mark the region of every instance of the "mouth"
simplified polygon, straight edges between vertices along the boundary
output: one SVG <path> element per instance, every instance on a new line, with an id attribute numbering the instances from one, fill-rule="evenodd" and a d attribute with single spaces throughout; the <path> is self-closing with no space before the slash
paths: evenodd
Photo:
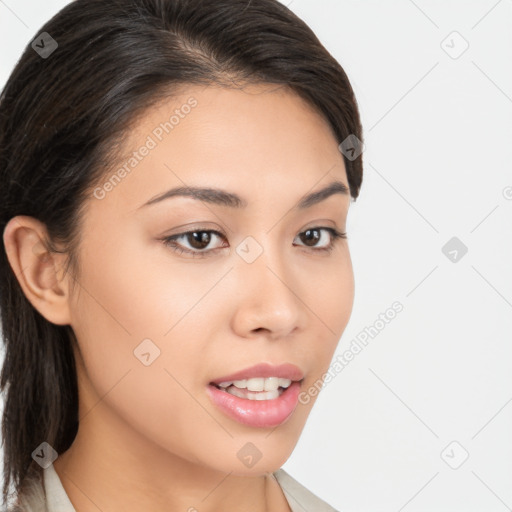
<path id="1" fill-rule="evenodd" d="M 289 364 L 275 366 L 264 363 L 217 379 L 208 384 L 207 391 L 212 401 L 224 414 L 240 423 L 255 427 L 272 427 L 282 424 L 290 418 L 297 405 L 301 385 L 304 379 L 303 373 L 297 366 Z"/>
<path id="2" fill-rule="evenodd" d="M 224 381 L 219 384 L 211 383 L 216 388 L 239 398 L 251 400 L 276 400 L 285 390 L 289 388 L 293 381 L 289 379 L 274 377 L 265 378 L 257 377 L 255 378 L 231 381 Z"/>

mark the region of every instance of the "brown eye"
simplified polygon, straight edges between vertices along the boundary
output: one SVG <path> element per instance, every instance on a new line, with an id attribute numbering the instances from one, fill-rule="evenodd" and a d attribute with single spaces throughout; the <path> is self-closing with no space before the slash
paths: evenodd
<path id="1" fill-rule="evenodd" d="M 326 227 L 314 227 L 306 230 L 299 234 L 299 237 L 305 246 L 310 248 L 314 251 L 319 252 L 328 252 L 334 249 L 337 239 L 346 238 L 346 233 L 342 233 L 334 228 Z M 323 246 L 317 246 L 322 239 L 321 232 L 329 233 L 331 237 L 326 237 L 327 244 L 323 244 Z"/>
<path id="2" fill-rule="evenodd" d="M 199 250 L 205 249 L 209 244 L 211 240 L 211 235 L 209 231 L 196 231 L 190 232 L 184 235 L 192 248 Z"/>
<path id="3" fill-rule="evenodd" d="M 189 254 L 195 257 L 202 257 L 228 246 L 227 245 L 210 248 L 208 249 L 215 237 L 221 238 L 225 238 L 224 235 L 217 231 L 213 230 L 194 230 L 170 236 L 163 239 L 164 244 L 177 252 Z"/>
<path id="4" fill-rule="evenodd" d="M 307 229 L 309 230 L 303 232 L 300 237 L 303 242 L 307 245 L 309 246 L 313 246 L 317 244 L 321 237 L 320 238 L 319 231 L 321 230 L 314 228 L 316 229 Z"/>

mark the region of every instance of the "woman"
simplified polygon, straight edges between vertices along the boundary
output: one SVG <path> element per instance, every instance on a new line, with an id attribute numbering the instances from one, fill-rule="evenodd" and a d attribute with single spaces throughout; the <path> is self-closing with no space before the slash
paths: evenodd
<path id="1" fill-rule="evenodd" d="M 323 378 L 351 313 L 354 291 L 353 272 L 345 229 L 350 202 L 358 196 L 362 180 L 361 129 L 357 104 L 346 74 L 303 21 L 276 0 L 75 0 L 48 22 L 27 47 L 2 92 L 0 107 L 0 223 L 4 245 L 0 258 L 1 308 L 5 358 L 0 381 L 6 400 L 2 428 L 4 443 L 4 505 L 14 496 L 13 510 L 106 511 L 260 511 L 335 510 L 280 469 L 294 449 L 316 398 L 317 383 Z"/>

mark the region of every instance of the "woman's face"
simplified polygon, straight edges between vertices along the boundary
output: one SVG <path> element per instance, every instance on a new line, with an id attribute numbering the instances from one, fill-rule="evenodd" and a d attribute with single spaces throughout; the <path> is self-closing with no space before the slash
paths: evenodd
<path id="1" fill-rule="evenodd" d="M 350 195 L 339 191 L 299 206 L 299 201 L 337 180 L 349 188 L 341 152 L 327 122 L 297 96 L 281 87 L 252 85 L 242 90 L 190 86 L 179 96 L 147 111 L 124 142 L 125 155 L 93 192 L 87 202 L 79 254 L 81 274 L 70 307 L 70 322 L 79 343 L 80 436 L 117 454 L 118 459 L 136 457 L 139 465 L 150 452 L 152 459 L 180 461 L 241 475 L 254 475 L 276 470 L 287 460 L 297 442 L 316 397 L 298 403 L 296 393 L 305 391 L 324 375 L 351 314 L 354 292 L 353 273 L 347 239 L 332 237 L 329 227 L 345 233 Z M 260 363 L 295 365 L 300 373 L 291 377 L 302 382 L 289 386 L 284 399 L 254 400 L 233 397 L 248 390 L 223 391 L 210 384 Z M 157 201 L 157 197 L 176 187 L 193 187 L 223 190 L 200 199 L 176 194 Z M 258 370 L 252 377 L 279 377 L 273 368 L 267 375 Z M 231 404 L 226 410 L 215 403 L 224 398 Z M 288 383 L 269 378 L 266 386 Z M 167 245 L 163 238 L 174 237 Z"/>

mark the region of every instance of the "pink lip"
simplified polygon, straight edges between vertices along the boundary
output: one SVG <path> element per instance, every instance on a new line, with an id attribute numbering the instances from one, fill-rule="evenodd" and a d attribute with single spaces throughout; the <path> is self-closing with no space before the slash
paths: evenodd
<path id="1" fill-rule="evenodd" d="M 275 427 L 285 422 L 293 413 L 297 405 L 301 386 L 300 382 L 295 381 L 286 389 L 281 394 L 278 398 L 271 400 L 262 400 L 260 401 L 240 398 L 218 388 L 211 384 L 207 385 L 207 391 L 213 403 L 225 414 L 229 417 L 243 424 L 255 427 L 265 428 L 266 427 Z"/>
<path id="2" fill-rule="evenodd" d="M 293 381 L 299 381 L 303 379 L 304 375 L 302 371 L 295 365 L 288 363 L 277 365 L 273 365 L 266 363 L 261 363 L 249 368 L 244 369 L 232 374 L 216 379 L 210 382 L 214 384 L 219 384 L 223 382 L 261 377 L 276 377 L 289 379 Z"/>
<path id="3" fill-rule="evenodd" d="M 301 383 L 304 375 L 300 368 L 295 365 L 288 363 L 277 365 L 273 365 L 266 363 L 261 363 L 256 365 L 216 379 L 210 382 L 207 387 L 207 391 L 213 403 L 227 416 L 243 424 L 255 427 L 274 427 L 283 423 L 291 416 L 297 406 Z M 270 400 L 253 400 L 237 397 L 217 387 L 221 382 L 249 379 L 259 377 L 275 377 L 289 379 L 293 381 L 289 387 L 283 391 L 278 398 Z"/>

